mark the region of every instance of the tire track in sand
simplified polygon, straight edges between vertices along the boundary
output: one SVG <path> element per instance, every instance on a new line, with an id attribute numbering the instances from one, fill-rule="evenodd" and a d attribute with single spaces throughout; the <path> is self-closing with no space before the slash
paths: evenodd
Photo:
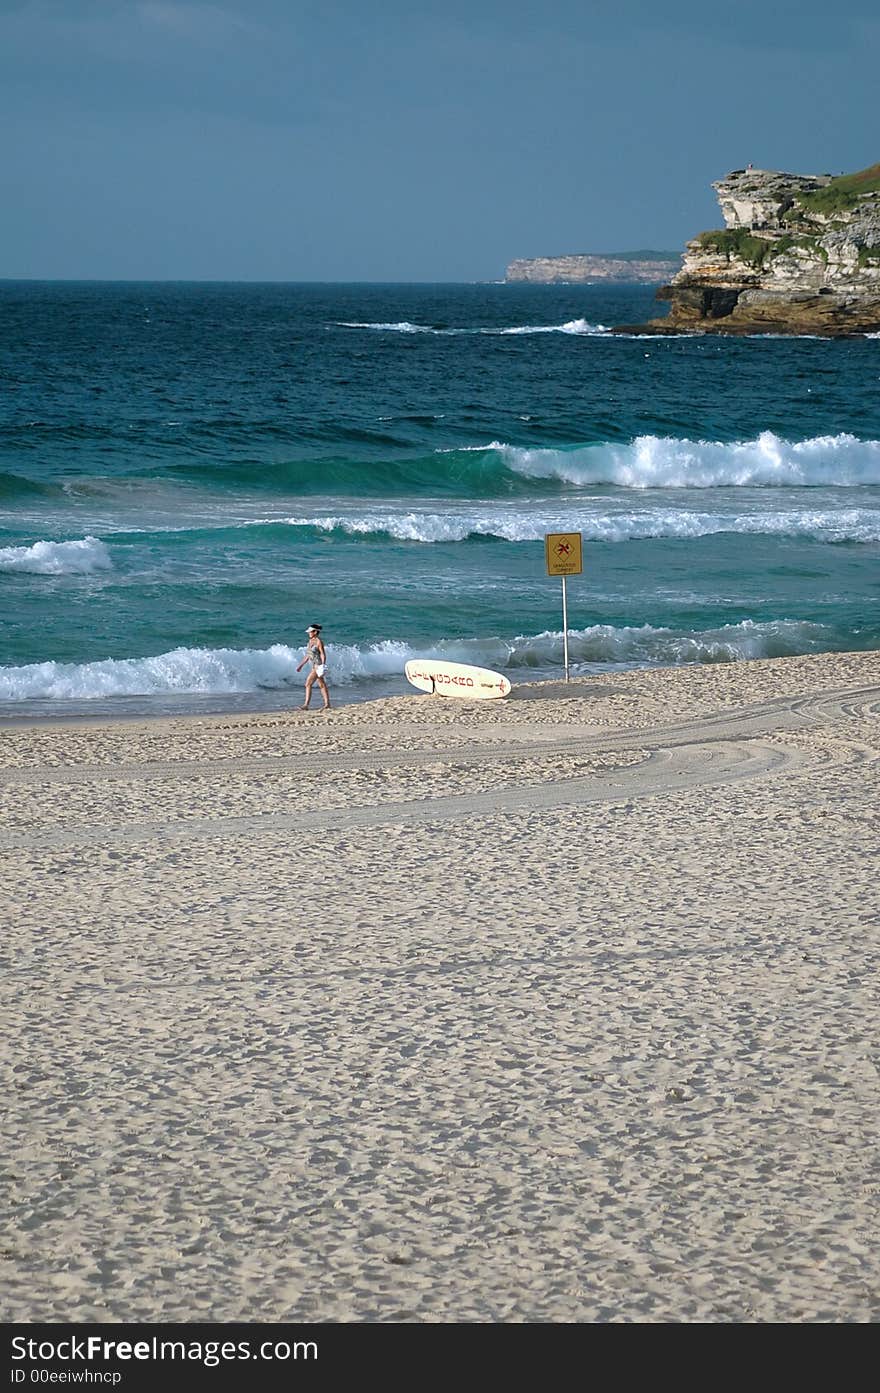
<path id="1" fill-rule="evenodd" d="M 307 770 L 312 765 L 326 774 L 424 764 L 478 764 L 486 761 L 566 758 L 613 749 L 639 748 L 649 752 L 640 762 L 600 774 L 569 777 L 561 767 L 558 778 L 490 791 L 448 795 L 427 793 L 425 799 L 401 801 L 388 800 L 344 808 L 212 818 L 159 819 L 95 828 L 89 826 L 53 831 L 0 833 L 0 849 L 36 849 L 93 844 L 121 844 L 231 838 L 266 833 L 347 829 L 364 826 L 462 821 L 466 818 L 583 804 L 628 802 L 686 788 L 729 783 L 778 773 L 785 767 L 801 766 L 834 757 L 824 751 L 812 756 L 791 747 L 774 746 L 761 737 L 780 731 L 836 727 L 880 710 L 880 687 L 823 693 L 818 697 L 785 697 L 696 720 L 654 728 L 532 740 L 455 751 L 447 747 L 287 758 L 125 767 L 125 777 L 181 777 L 211 774 L 268 774 L 274 768 Z M 40 784 L 49 781 L 100 781 L 115 772 L 102 765 L 85 768 L 11 770 L 7 783 Z M 863 758 L 876 757 L 876 751 L 863 746 Z M 442 786 L 442 774 L 433 783 Z"/>

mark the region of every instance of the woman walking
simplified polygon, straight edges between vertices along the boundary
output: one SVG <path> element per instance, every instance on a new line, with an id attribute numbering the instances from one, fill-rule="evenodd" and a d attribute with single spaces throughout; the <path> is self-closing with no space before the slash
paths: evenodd
<path id="1" fill-rule="evenodd" d="M 327 665 L 326 649 L 320 635 L 322 625 L 313 624 L 307 627 L 308 642 L 306 656 L 296 669 L 298 673 L 308 662 L 312 665 L 305 682 L 304 702 L 301 709 L 309 709 L 313 685 L 316 681 L 323 696 L 323 710 L 330 710 L 330 697 L 325 677 Z"/>

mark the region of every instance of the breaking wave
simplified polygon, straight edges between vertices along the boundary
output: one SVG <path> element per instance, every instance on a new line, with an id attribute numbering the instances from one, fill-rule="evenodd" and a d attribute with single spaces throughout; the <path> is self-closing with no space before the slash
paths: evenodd
<path id="1" fill-rule="evenodd" d="M 277 643 L 266 649 L 210 649 L 181 647 L 161 655 L 139 658 L 107 659 L 80 664 L 50 661 L 0 669 L 0 701 L 10 702 L 35 699 L 70 700 L 124 696 L 239 693 L 303 685 L 303 676 L 296 671 L 303 650 Z M 344 683 L 365 677 L 378 677 L 403 671 L 404 662 L 412 653 L 401 644 L 379 643 L 362 650 L 355 647 L 334 646 L 330 670 L 334 681 Z"/>
<path id="2" fill-rule="evenodd" d="M 570 660 L 576 666 L 671 666 L 731 662 L 837 650 L 838 644 L 834 632 L 829 626 L 804 621 L 782 620 L 759 623 L 745 619 L 739 623 L 687 633 L 661 627 L 596 625 L 569 635 Z M 546 632 L 532 638 L 516 641 L 507 663 L 507 667 L 554 665 L 562 663 L 563 637 L 559 632 Z"/>
<path id="3" fill-rule="evenodd" d="M 500 511 L 488 517 L 485 511 L 419 511 L 381 512 L 359 515 L 292 516 L 283 520 L 287 525 L 318 536 L 336 536 L 342 539 L 380 539 L 429 544 L 494 539 L 511 543 L 541 541 L 548 531 L 579 530 L 586 541 L 613 542 L 658 539 L 693 539 L 727 533 L 798 538 L 829 543 L 868 543 L 880 541 L 880 509 L 818 510 L 795 510 L 748 514 L 727 514 L 668 509 L 651 509 L 613 513 L 567 511 L 564 516 L 553 516 L 532 508 L 527 511 Z M 247 525 L 274 525 L 271 519 Z"/>
<path id="4" fill-rule="evenodd" d="M 47 662 L 0 668 L 0 701 L 7 703 L 31 700 L 71 701 L 113 697 L 243 693 L 301 686 L 303 679 L 295 670 L 303 652 L 282 643 L 260 650 L 181 648 L 152 657 L 101 660 L 82 664 Z M 724 662 L 829 651 L 853 645 L 839 641 L 832 627 L 809 622 L 781 620 L 762 623 L 747 621 L 689 633 L 645 625 L 639 627 L 596 625 L 569 634 L 570 659 L 575 669 Z M 332 645 L 328 674 L 331 683 L 345 685 L 402 675 L 406 661 L 415 656 L 445 658 L 519 672 L 522 681 L 539 674 L 550 675 L 564 663 L 562 633 L 549 631 L 508 640 L 488 638 L 443 641 L 418 648 L 394 638 L 367 645 Z"/>
<path id="5" fill-rule="evenodd" d="M 351 321 L 337 322 L 337 327 L 409 334 L 430 334 L 444 336 L 499 336 L 559 333 L 574 335 L 605 335 L 611 332 L 606 325 L 591 323 L 582 317 L 559 324 L 549 325 L 526 325 L 506 327 L 490 327 L 462 328 L 416 324 L 408 321 L 390 322 L 371 322 Z"/>
<path id="6" fill-rule="evenodd" d="M 608 326 L 591 323 L 582 318 L 555 325 L 546 326 L 534 325 L 518 326 L 496 330 L 484 330 L 483 333 L 496 333 L 502 335 L 528 335 L 554 333 L 561 333 L 573 335 L 602 336 L 611 332 Z"/>
<path id="7" fill-rule="evenodd" d="M 576 485 L 610 484 L 630 488 L 698 488 L 760 486 L 850 486 L 880 483 L 880 440 L 863 441 L 848 433 L 790 442 L 766 430 L 752 440 L 729 443 L 642 435 L 628 445 L 598 444 L 567 450 L 522 448 L 494 441 L 486 448 L 497 452 L 510 471 L 533 478 L 555 479 Z"/>
<path id="8" fill-rule="evenodd" d="M 450 331 L 439 330 L 429 326 L 414 324 L 408 321 L 390 322 L 377 322 L 341 321 L 336 323 L 338 327 L 357 329 L 370 329 L 374 330 L 404 333 L 441 333 Z"/>
<path id="9" fill-rule="evenodd" d="M 767 430 L 751 440 L 728 442 L 647 435 L 619 443 L 606 441 L 560 447 L 529 447 L 494 439 L 485 443 L 440 447 L 424 453 L 402 448 L 395 438 L 375 433 L 367 443 L 380 454 L 370 460 L 341 454 L 327 459 L 297 458 L 268 461 L 191 462 L 161 471 L 166 482 L 171 478 L 214 489 L 243 489 L 265 495 L 383 497 L 454 495 L 461 497 L 485 498 L 606 485 L 639 490 L 757 486 L 796 487 L 880 484 L 880 440 L 862 440 L 848 433 L 791 442 Z"/>
<path id="10" fill-rule="evenodd" d="M 13 546 L 0 548 L 0 572 L 16 572 L 38 575 L 83 575 L 112 569 L 113 564 L 104 543 L 93 536 L 87 536 L 83 539 L 59 542 L 40 540 L 29 546 Z"/>

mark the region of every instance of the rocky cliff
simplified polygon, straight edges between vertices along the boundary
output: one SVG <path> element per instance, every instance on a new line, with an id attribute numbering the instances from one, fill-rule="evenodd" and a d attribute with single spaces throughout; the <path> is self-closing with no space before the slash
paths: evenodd
<path id="1" fill-rule="evenodd" d="M 752 169 L 735 171 L 715 184 L 726 228 L 704 232 L 688 243 L 681 270 L 657 292 L 657 299 L 669 301 L 669 315 L 640 326 L 618 326 L 625 332 L 785 333 L 851 336 L 880 330 L 880 163 L 853 175 L 834 177 L 828 174 L 808 176 Z"/>
<path id="2" fill-rule="evenodd" d="M 671 252 L 638 251 L 625 253 L 591 254 L 586 253 L 561 256 L 514 260 L 506 269 L 505 282 L 560 283 L 589 283 L 604 281 L 658 283 L 675 274 L 681 263 L 681 256 Z"/>

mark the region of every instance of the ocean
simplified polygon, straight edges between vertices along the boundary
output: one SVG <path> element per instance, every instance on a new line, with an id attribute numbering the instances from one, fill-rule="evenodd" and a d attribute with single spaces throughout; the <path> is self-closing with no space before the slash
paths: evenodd
<path id="1" fill-rule="evenodd" d="M 560 582 L 545 575 L 543 537 L 547 531 L 581 531 L 585 571 L 568 583 L 571 672 L 577 676 L 623 667 L 734 662 L 770 656 L 880 648 L 880 344 L 876 339 L 621 337 L 608 328 L 655 316 L 654 288 L 645 286 L 413 285 L 13 282 L 0 282 L 0 719 L 274 709 L 300 702 L 306 624 L 322 623 L 336 704 L 404 692 L 406 658 L 433 655 L 500 668 L 514 684 L 564 672 Z"/>

